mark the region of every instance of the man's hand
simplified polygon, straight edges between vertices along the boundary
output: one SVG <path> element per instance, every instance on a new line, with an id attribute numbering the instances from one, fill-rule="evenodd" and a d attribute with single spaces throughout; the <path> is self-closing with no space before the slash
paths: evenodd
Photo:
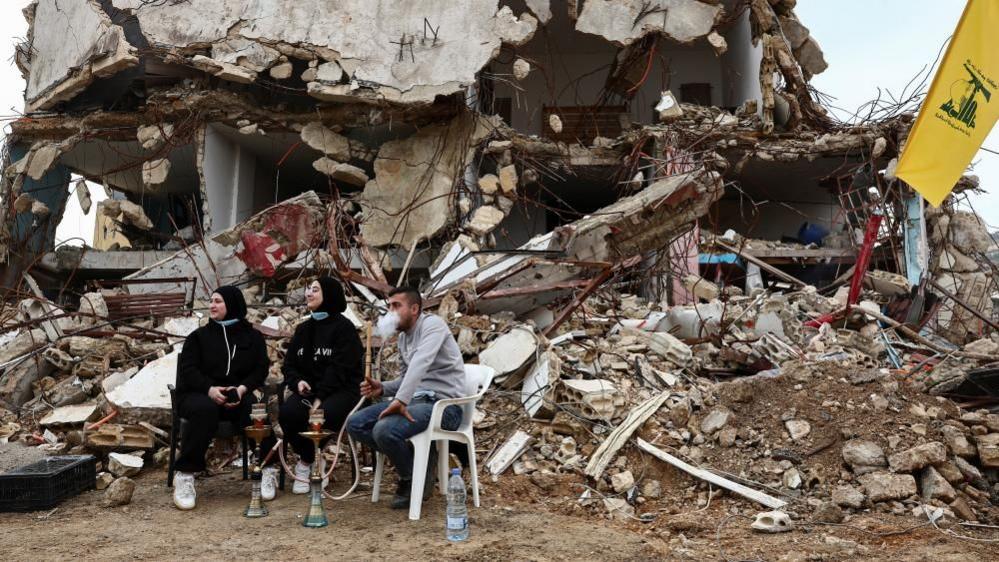
<path id="1" fill-rule="evenodd" d="M 308 382 L 303 380 L 298 383 L 297 389 L 299 395 L 304 396 L 311 394 L 312 389 Z"/>
<path id="2" fill-rule="evenodd" d="M 415 423 L 415 419 L 409 414 L 405 404 L 398 399 L 394 399 L 386 409 L 379 415 L 379 420 L 390 415 L 401 415 L 408 419 L 410 422 Z"/>
<path id="3" fill-rule="evenodd" d="M 379 397 L 383 393 L 382 382 L 366 377 L 364 381 L 360 384 L 360 393 L 366 398 L 373 399 Z"/>
<path id="4" fill-rule="evenodd" d="M 319 408 L 321 405 L 321 401 L 317 398 L 315 399 L 314 399 L 312 403 L 311 410 L 315 410 Z"/>
<path id="5" fill-rule="evenodd" d="M 218 405 L 222 405 L 226 402 L 226 398 L 223 392 L 227 389 L 224 387 L 214 386 L 209 388 L 208 393 L 209 398 Z"/>

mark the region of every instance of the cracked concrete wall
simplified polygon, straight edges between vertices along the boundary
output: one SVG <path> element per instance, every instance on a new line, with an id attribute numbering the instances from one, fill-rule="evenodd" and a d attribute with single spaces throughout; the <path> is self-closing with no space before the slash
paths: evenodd
<path id="1" fill-rule="evenodd" d="M 433 125 L 405 139 L 387 142 L 381 146 L 374 164 L 375 178 L 368 182 L 359 200 L 364 211 L 361 233 L 368 243 L 375 246 L 399 245 L 408 249 L 415 241 L 434 237 L 454 219 L 451 192 L 478 144 L 497 125 L 494 121 L 475 114 L 464 113 L 448 123 Z"/>
<path id="2" fill-rule="evenodd" d="M 109 76 L 123 69 L 138 64 L 137 52 L 127 43 L 123 28 L 113 24 L 95 0 L 37 0 L 31 30 L 31 54 L 25 94 L 28 110 L 44 109 L 59 101 L 70 99 L 84 89 L 97 77 Z"/>
<path id="3" fill-rule="evenodd" d="M 405 102 L 432 101 L 435 96 L 457 92 L 475 80 L 475 74 L 499 52 L 501 43 L 519 44 L 532 37 L 538 21 L 527 12 L 518 18 L 508 7 L 498 8 L 498 0 L 414 0 L 403 2 L 384 0 L 277 0 L 261 1 L 239 0 L 192 0 L 182 3 L 144 4 L 139 0 L 114 0 L 114 7 L 133 10 L 147 39 L 157 46 L 192 52 L 210 45 L 214 58 L 199 57 L 201 63 L 221 76 L 240 81 L 252 81 L 257 73 L 277 61 L 277 50 L 303 57 L 310 56 L 336 62 L 345 72 L 340 84 L 328 85 L 328 93 L 319 84 L 309 92 L 321 99 L 349 96 L 360 85 L 373 84 L 378 94 L 391 100 Z M 432 31 L 425 31 L 425 19 L 437 34 L 435 43 Z M 247 39 L 261 46 L 252 48 Z"/>

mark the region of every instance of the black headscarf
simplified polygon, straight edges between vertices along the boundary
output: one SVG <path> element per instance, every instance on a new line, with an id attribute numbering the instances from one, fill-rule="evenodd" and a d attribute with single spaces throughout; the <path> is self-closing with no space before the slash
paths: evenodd
<path id="1" fill-rule="evenodd" d="M 237 287 L 231 286 L 223 286 L 213 291 L 222 297 L 225 303 L 227 312 L 224 320 L 238 319 L 243 320 L 247 313 L 247 306 L 243 294 Z"/>
<path id="2" fill-rule="evenodd" d="M 346 309 L 346 301 L 344 291 L 342 286 L 335 278 L 324 276 L 317 279 L 322 291 L 322 301 L 316 312 L 326 312 L 332 315 L 344 312 Z"/>

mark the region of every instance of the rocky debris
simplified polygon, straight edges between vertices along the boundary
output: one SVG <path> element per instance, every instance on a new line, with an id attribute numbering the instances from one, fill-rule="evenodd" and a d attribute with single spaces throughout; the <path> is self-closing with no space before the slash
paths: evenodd
<path id="1" fill-rule="evenodd" d="M 126 476 L 115 479 L 105 490 L 105 505 L 108 507 L 115 507 L 130 504 L 136 485 L 132 479 Z"/>
<path id="2" fill-rule="evenodd" d="M 787 420 L 785 423 L 788 433 L 792 440 L 796 442 L 802 441 L 812 431 L 809 422 L 802 420 Z"/>
<path id="3" fill-rule="evenodd" d="M 115 479 L 115 476 L 109 472 L 102 472 L 97 473 L 95 488 L 100 491 L 107 489 Z"/>
<path id="4" fill-rule="evenodd" d="M 620 493 L 624 493 L 631 489 L 635 485 L 635 481 L 634 477 L 630 471 L 623 471 L 611 476 L 611 485 L 615 492 Z"/>
<path id="5" fill-rule="evenodd" d="M 942 463 L 947 459 L 947 450 L 943 443 L 937 442 L 929 442 L 892 455 L 888 458 L 888 462 L 891 469 L 898 472 L 912 472 L 930 465 Z"/>
<path id="6" fill-rule="evenodd" d="M 887 467 L 887 462 L 883 450 L 875 442 L 864 440 L 851 440 L 842 446 L 842 452 L 843 460 L 853 468 L 854 472 L 859 473 L 868 472 Z"/>
<path id="7" fill-rule="evenodd" d="M 732 417 L 732 412 L 725 408 L 715 408 L 709 412 L 707 416 L 701 421 L 700 428 L 702 433 L 710 435 L 727 425 Z"/>
<path id="8" fill-rule="evenodd" d="M 991 433 L 983 435 L 979 435 L 975 437 L 976 447 L 983 467 L 992 468 L 999 468 L 999 433 Z"/>
<path id="9" fill-rule="evenodd" d="M 862 475 L 858 477 L 858 481 L 862 484 L 868 497 L 875 502 L 905 499 L 917 493 L 916 482 L 912 475 L 902 474 L 894 474 L 882 472 L 875 472 Z"/>
<path id="10" fill-rule="evenodd" d="M 754 530 L 767 533 L 778 533 L 791 531 L 793 527 L 790 517 L 785 513 L 778 511 L 770 511 L 757 514 L 755 519 L 750 526 Z"/>
<path id="11" fill-rule="evenodd" d="M 845 515 L 842 509 L 834 502 L 825 502 L 820 504 L 813 513 L 813 519 L 820 522 L 836 524 L 842 523 L 845 519 Z"/>
<path id="12" fill-rule="evenodd" d="M 843 507 L 847 507 L 855 509 L 860 509 L 864 504 L 866 497 L 862 492 L 851 486 L 839 486 L 833 490 L 831 497 L 834 504 Z"/>
<path id="13" fill-rule="evenodd" d="M 924 499 L 941 499 L 948 502 L 953 501 L 956 496 L 955 490 L 947 480 L 932 466 L 927 466 L 921 473 L 919 482 L 920 486 L 921 494 Z"/>
<path id="14" fill-rule="evenodd" d="M 142 457 L 129 454 L 119 453 L 110 453 L 108 456 L 108 471 L 118 477 L 132 476 L 138 474 L 141 470 L 144 464 Z"/>

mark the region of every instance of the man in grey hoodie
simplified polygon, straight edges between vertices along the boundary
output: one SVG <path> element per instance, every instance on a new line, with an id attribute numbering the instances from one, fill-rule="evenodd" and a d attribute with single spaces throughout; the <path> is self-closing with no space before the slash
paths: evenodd
<path id="1" fill-rule="evenodd" d="M 465 375 L 461 352 L 445 321 L 438 316 L 423 312 L 421 294 L 413 288 L 398 288 L 390 293 L 388 317 L 397 322 L 398 344 L 403 366 L 402 376 L 386 383 L 367 378 L 361 385 L 361 394 L 372 400 L 382 396 L 393 397 L 391 401 L 378 402 L 359 411 L 348 419 L 347 428 L 350 435 L 356 440 L 367 444 L 391 459 L 399 476 L 399 487 L 392 502 L 392 509 L 404 509 L 409 505 L 414 455 L 407 439 L 427 429 L 434 404 L 438 400 L 463 396 Z M 445 408 L 441 424 L 444 429 L 454 430 L 460 425 L 462 412 L 460 407 L 453 405 Z M 422 499 L 427 499 L 433 488 L 432 478 L 427 479 Z M 434 475 L 435 454 L 428 464 L 428 474 Z"/>

